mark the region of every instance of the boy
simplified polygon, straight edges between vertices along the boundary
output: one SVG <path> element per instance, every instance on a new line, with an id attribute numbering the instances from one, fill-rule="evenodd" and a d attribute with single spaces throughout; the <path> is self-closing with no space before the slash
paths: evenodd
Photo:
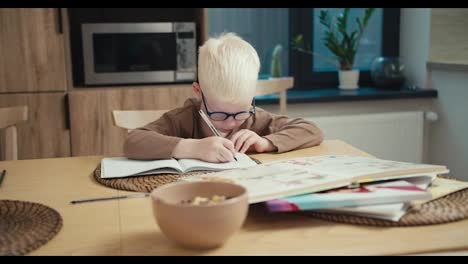
<path id="1" fill-rule="evenodd" d="M 318 145 L 323 141 L 323 135 L 320 129 L 313 123 L 300 119 L 290 119 L 286 116 L 276 115 L 255 107 L 254 98 L 260 66 L 258 54 L 251 45 L 233 33 L 228 33 L 215 38 L 211 38 L 199 49 L 198 68 L 199 82 L 193 82 L 192 87 L 197 99 L 191 98 L 186 101 L 183 107 L 172 110 L 166 113 L 159 119 L 143 127 L 130 132 L 124 146 L 125 155 L 132 159 L 149 159 L 190 158 L 213 162 L 222 162 L 233 161 L 236 152 L 244 153 L 248 151 L 263 152 L 283 152 Z M 198 112 L 201 108 L 222 136 L 215 136 Z"/>

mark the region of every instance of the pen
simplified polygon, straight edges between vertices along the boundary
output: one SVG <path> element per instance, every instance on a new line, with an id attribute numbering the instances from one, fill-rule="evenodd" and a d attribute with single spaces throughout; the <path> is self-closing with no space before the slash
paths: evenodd
<path id="1" fill-rule="evenodd" d="M 199 113 L 204 121 L 208 126 L 215 136 L 217 136 L 221 137 L 220 133 L 218 131 L 210 121 L 208 117 L 206 115 L 202 110 L 199 110 Z M 237 161 L 238 161 L 236 157 L 233 158 Z"/>
<path id="2" fill-rule="evenodd" d="M 98 201 L 111 200 L 117 199 L 134 198 L 139 198 L 148 197 L 149 195 L 149 193 L 144 193 L 142 194 L 136 194 L 119 196 L 115 196 L 105 197 L 95 198 L 76 200 L 72 201 L 69 203 L 74 204 L 81 203 Z"/>
<path id="3" fill-rule="evenodd" d="M 4 169 L 0 175 L 0 187 L 6 174 L 6 169 L 5 171 Z"/>

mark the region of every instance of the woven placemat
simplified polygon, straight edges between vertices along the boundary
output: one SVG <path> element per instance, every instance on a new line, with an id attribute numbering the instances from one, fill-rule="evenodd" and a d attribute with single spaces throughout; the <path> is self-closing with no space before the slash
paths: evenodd
<path id="1" fill-rule="evenodd" d="M 167 184 L 174 182 L 183 177 L 186 177 L 191 175 L 202 174 L 207 172 L 199 172 L 180 174 L 161 174 L 132 177 L 117 178 L 105 179 L 101 178 L 101 168 L 100 163 L 94 171 L 94 179 L 99 183 L 107 187 L 115 189 L 127 191 L 144 192 L 150 192 L 156 188 L 161 186 Z"/>
<path id="2" fill-rule="evenodd" d="M 7 255 L 24 255 L 36 249 L 50 241 L 60 230 L 63 223 L 61 215 L 55 210 L 47 206 L 41 204 L 23 201 L 11 200 L 0 200 L 0 255 L 4 256 Z"/>
<path id="3" fill-rule="evenodd" d="M 200 171 L 188 173 L 180 174 L 160 174 L 131 177 L 118 178 L 106 179 L 101 178 L 101 164 L 98 164 L 93 174 L 95 180 L 99 183 L 105 186 L 115 189 L 128 191 L 143 192 L 150 192 L 156 188 L 160 186 L 174 182 L 183 177 L 202 174 L 213 173 L 215 172 L 211 171 Z M 257 164 L 262 163 L 256 159 L 251 157 Z"/>
<path id="4" fill-rule="evenodd" d="M 403 217 L 397 222 L 387 220 L 377 219 L 359 216 L 318 212 L 307 211 L 298 212 L 298 214 L 303 215 L 310 216 L 324 220 L 347 224 L 364 225 L 369 226 L 404 227 L 430 225 L 447 223 L 462 220 L 468 218 L 468 189 L 464 189 L 459 191 L 452 193 L 429 202 L 410 207 Z"/>

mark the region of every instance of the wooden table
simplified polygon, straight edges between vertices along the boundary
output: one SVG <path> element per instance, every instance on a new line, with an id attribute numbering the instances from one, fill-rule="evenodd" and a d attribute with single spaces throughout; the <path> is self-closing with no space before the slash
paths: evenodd
<path id="1" fill-rule="evenodd" d="M 30 253 L 30 255 L 395 255 L 462 250 L 468 249 L 468 220 L 434 226 L 388 228 L 359 226 L 334 223 L 295 214 L 268 214 L 254 206 L 250 208 L 248 217 L 242 229 L 234 235 L 220 248 L 209 250 L 192 250 L 181 248 L 170 241 L 161 233 L 153 217 L 149 198 L 140 198 L 95 202 L 71 205 L 69 201 L 85 198 L 120 195 L 130 193 L 105 187 L 93 180 L 92 173 L 102 156 L 62 158 L 12 161 L 0 162 L 0 169 L 7 169 L 8 173 L 0 189 L 0 199 L 14 199 L 42 203 L 55 209 L 63 216 L 63 227 L 56 237 L 40 248 Z M 282 154 L 259 154 L 253 156 L 263 162 L 278 159 L 311 155 L 332 154 L 344 154 L 369 155 L 339 140 L 327 140 L 321 146 Z"/>

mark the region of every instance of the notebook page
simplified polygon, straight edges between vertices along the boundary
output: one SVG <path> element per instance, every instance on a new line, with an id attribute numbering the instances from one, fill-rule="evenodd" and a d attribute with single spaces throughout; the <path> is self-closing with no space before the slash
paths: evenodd
<path id="1" fill-rule="evenodd" d="M 421 204 L 444 196 L 464 189 L 468 188 L 468 182 L 446 179 L 438 177 L 436 177 L 428 189 L 432 194 L 432 198 L 429 200 L 425 200 L 413 201 L 412 204 L 415 205 Z"/>
<path id="2" fill-rule="evenodd" d="M 396 161 L 349 155 L 324 155 L 322 156 L 306 157 L 298 159 L 293 159 L 290 161 L 298 163 L 298 161 L 303 162 L 305 167 L 318 173 L 339 175 L 342 178 L 346 178 L 351 179 L 360 176 L 377 174 L 382 173 L 389 173 L 393 172 L 417 170 L 427 168 L 432 168 L 436 169 L 442 166 L 427 164 L 419 164 Z M 407 175 L 414 174 L 420 174 L 423 172 L 415 172 L 411 173 L 406 173 Z M 277 161 L 280 162 L 289 162 L 286 160 L 284 161 Z"/>
<path id="3" fill-rule="evenodd" d="M 183 171 L 186 172 L 201 170 L 211 170 L 216 171 L 232 169 L 240 168 L 244 168 L 257 165 L 258 164 L 245 154 L 241 153 L 237 153 L 235 157 L 236 157 L 237 161 L 228 162 L 224 163 L 213 163 L 199 160 L 191 159 L 181 159 L 178 161 Z"/>
<path id="4" fill-rule="evenodd" d="M 152 160 L 148 161 L 144 160 L 132 160 L 127 158 L 121 157 L 113 157 L 111 158 L 104 158 L 101 163 L 101 178 L 115 178 L 131 176 L 137 176 L 138 174 L 148 172 L 153 170 L 157 173 L 157 169 L 165 169 L 169 168 L 175 171 L 183 171 L 175 159 L 161 160 Z"/>
<path id="5" fill-rule="evenodd" d="M 207 175 L 195 175 L 182 178 L 181 181 L 229 181 L 244 186 L 249 191 L 249 203 L 254 203 L 291 195 L 301 194 L 307 192 L 326 190 L 332 182 L 332 187 L 337 187 L 347 185 L 349 182 L 340 178 L 340 176 L 329 174 L 325 174 L 317 173 L 309 168 L 305 162 L 296 162 L 292 161 L 277 162 L 260 164 L 251 167 L 225 171 L 214 173 Z"/>

